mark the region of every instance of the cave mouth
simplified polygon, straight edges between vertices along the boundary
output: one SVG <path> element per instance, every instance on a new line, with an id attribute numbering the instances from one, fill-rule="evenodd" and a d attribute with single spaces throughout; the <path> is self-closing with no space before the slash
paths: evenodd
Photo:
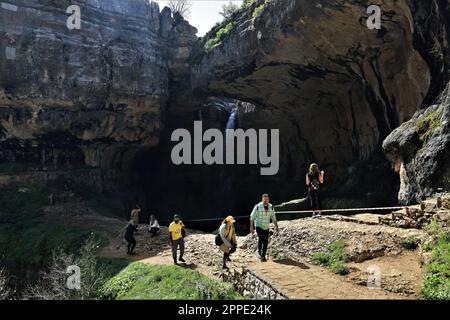
<path id="1" fill-rule="evenodd" d="M 174 165 L 171 156 L 172 151 L 177 142 L 171 141 L 171 134 L 178 129 L 185 129 L 194 135 L 194 122 L 201 121 L 204 132 L 209 129 L 216 129 L 224 133 L 228 129 L 246 129 L 250 127 L 249 118 L 260 112 L 263 107 L 244 101 L 231 98 L 211 96 L 205 99 L 198 109 L 183 116 L 171 119 L 169 114 L 160 144 L 156 147 L 140 152 L 137 156 L 132 170 L 137 173 L 132 184 L 136 190 L 136 197 L 135 201 L 140 203 L 143 208 L 143 218 L 146 222 L 150 213 L 155 213 L 160 219 L 162 223 L 167 223 L 175 213 L 180 214 L 184 220 L 211 219 L 219 219 L 229 215 L 240 216 L 249 215 L 254 205 L 259 202 L 263 193 L 271 193 L 274 203 L 278 203 L 281 199 L 279 188 L 273 188 L 277 176 L 261 176 L 261 164 L 230 164 Z M 216 220 L 211 223 L 205 222 L 195 224 L 198 229 L 208 229 L 215 228 L 220 220 Z M 246 160 L 249 158 L 248 144 L 246 144 Z M 204 149 L 210 142 L 203 142 Z"/>
<path id="2" fill-rule="evenodd" d="M 206 231 L 214 231 L 222 219 L 228 215 L 239 216 L 248 216 L 265 192 L 270 194 L 272 203 L 276 205 L 296 199 L 301 199 L 307 196 L 305 177 L 309 163 L 315 159 L 311 158 L 306 145 L 295 150 L 292 145 L 297 133 L 284 127 L 280 127 L 280 170 L 276 175 L 268 176 L 261 175 L 261 165 L 238 164 L 230 165 L 185 164 L 177 165 L 173 163 L 172 150 L 178 142 L 170 140 L 172 133 L 178 129 L 184 129 L 194 136 L 194 123 L 201 121 L 203 130 L 214 129 L 224 132 L 228 129 L 267 129 L 276 127 L 272 121 L 282 116 L 275 113 L 271 108 L 234 98 L 219 96 L 209 96 L 203 100 L 196 109 L 175 116 L 169 111 L 159 145 L 155 147 L 138 152 L 132 167 L 132 185 L 134 197 L 131 201 L 140 204 L 143 209 L 142 221 L 149 221 L 149 214 L 155 214 L 162 224 L 169 224 L 174 214 L 178 214 L 188 223 L 190 228 Z M 343 163 L 338 169 L 331 165 L 325 166 L 329 182 L 323 187 L 324 207 L 329 209 L 336 208 L 397 205 L 396 196 L 398 189 L 398 183 L 395 174 L 380 149 L 366 160 Z M 248 218 L 237 220 L 243 230 L 247 230 Z M 309 208 L 309 202 L 305 200 L 296 209 L 305 210 Z M 369 182 L 383 177 L 379 186 Z M 203 142 L 203 148 L 209 143 Z"/>

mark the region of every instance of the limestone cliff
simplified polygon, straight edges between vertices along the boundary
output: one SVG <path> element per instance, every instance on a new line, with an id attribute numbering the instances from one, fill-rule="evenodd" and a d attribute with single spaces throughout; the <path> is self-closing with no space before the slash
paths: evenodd
<path id="1" fill-rule="evenodd" d="M 28 161 L 33 158 L 38 164 L 50 166 L 74 162 L 97 167 L 111 167 L 118 162 L 124 161 L 125 153 L 136 147 L 157 145 L 163 122 L 163 116 L 169 97 L 169 73 L 171 69 L 168 62 L 170 37 L 176 39 L 178 33 L 173 30 L 173 20 L 170 12 L 160 12 L 158 4 L 142 0 L 125 1 L 117 0 L 49 1 L 23 0 L 5 2 L 0 11 L 0 44 L 2 52 L 0 56 L 0 140 L 1 144 L 0 159 L 4 161 Z M 69 15 L 65 11 L 70 4 L 79 6 L 81 10 L 81 30 L 71 30 L 65 25 Z M 192 27 L 193 37 L 196 31 Z"/>
<path id="2" fill-rule="evenodd" d="M 282 202 L 305 194 L 304 177 L 308 163 L 316 161 L 327 171 L 327 206 L 391 204 L 395 201 L 399 180 L 382 153 L 383 140 L 388 155 L 402 174 L 400 200 L 410 202 L 428 194 L 437 187 L 448 188 L 448 100 L 443 92 L 448 82 L 448 3 L 443 0 L 422 1 L 418 0 L 378 1 L 354 0 L 254 0 L 200 39 L 196 38 L 196 29 L 178 15 L 145 0 L 85 0 L 73 1 L 4 0 L 0 9 L 0 163 L 32 163 L 36 170 L 85 166 L 123 171 L 134 189 L 134 200 L 165 215 L 176 211 L 198 217 L 236 213 L 246 214 L 262 192 L 272 193 L 274 202 Z M 177 128 L 192 129 L 193 120 L 203 120 L 204 128 L 225 128 L 232 110 L 238 113 L 234 124 L 240 128 L 280 128 L 280 170 L 277 176 L 261 177 L 257 168 L 251 166 L 221 167 L 193 166 L 177 167 L 170 162 L 170 133 Z M 367 28 L 367 7 L 373 3 L 383 8 L 381 30 Z M 81 30 L 68 30 L 66 9 L 71 3 L 81 7 Z M 433 130 L 436 122 L 441 130 Z"/>

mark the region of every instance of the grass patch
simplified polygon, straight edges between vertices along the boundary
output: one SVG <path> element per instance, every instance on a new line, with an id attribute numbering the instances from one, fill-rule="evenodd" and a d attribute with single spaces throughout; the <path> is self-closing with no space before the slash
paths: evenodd
<path id="1" fill-rule="evenodd" d="M 436 130 L 437 129 L 441 126 L 441 119 L 443 111 L 441 109 L 434 111 L 427 114 L 427 115 L 418 121 L 416 131 L 419 135 L 420 139 L 423 144 L 427 143 Z"/>
<path id="2" fill-rule="evenodd" d="M 430 300 L 450 300 L 450 232 L 441 227 L 438 232 L 437 221 L 433 220 L 430 224 L 428 230 L 433 239 L 431 247 L 431 258 L 429 262 L 425 264 L 426 275 L 425 276 L 423 286 L 421 292 L 423 298 Z"/>
<path id="3" fill-rule="evenodd" d="M 242 298 L 233 288 L 230 284 L 224 283 L 209 279 L 205 276 L 195 271 L 188 269 L 184 269 L 177 266 L 148 265 L 138 262 L 131 264 L 117 275 L 109 280 L 100 290 L 100 297 L 103 299 L 116 299 L 120 300 L 135 299 L 162 300 L 171 299 L 176 300 L 185 299 L 204 300 L 208 299 L 217 300 L 238 299 Z"/>
<path id="4" fill-rule="evenodd" d="M 334 273 L 343 275 L 348 274 L 348 269 L 345 264 L 348 260 L 348 255 L 346 252 L 346 243 L 342 240 L 337 240 L 327 246 L 327 251 L 315 253 L 312 258 L 312 262 L 317 265 L 327 266 Z"/>

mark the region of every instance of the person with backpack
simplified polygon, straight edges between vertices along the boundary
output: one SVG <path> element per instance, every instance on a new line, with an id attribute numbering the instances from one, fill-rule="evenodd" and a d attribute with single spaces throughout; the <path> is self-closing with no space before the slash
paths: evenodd
<path id="1" fill-rule="evenodd" d="M 306 184 L 308 187 L 308 191 L 311 205 L 311 209 L 313 212 L 312 218 L 321 217 L 320 192 L 320 188 L 324 181 L 324 170 L 320 171 L 319 166 L 315 163 L 310 165 L 309 171 L 306 176 Z"/>
<path id="2" fill-rule="evenodd" d="M 183 258 L 185 246 L 184 238 L 186 234 L 184 229 L 186 228 L 183 223 L 180 219 L 179 215 L 175 214 L 173 222 L 169 226 L 169 235 L 171 243 L 173 260 L 175 265 L 178 265 L 177 258 L 177 253 L 178 247 L 180 250 L 180 255 L 178 260 L 184 263 L 185 261 Z"/>
<path id="3" fill-rule="evenodd" d="M 269 238 L 269 232 L 270 222 L 274 223 L 276 230 L 276 234 L 278 234 L 279 230 L 275 213 L 273 205 L 269 203 L 269 194 L 263 194 L 261 202 L 255 206 L 251 214 L 250 221 L 250 231 L 252 235 L 256 227 L 256 232 L 258 236 L 258 255 L 261 261 L 262 262 L 266 262 L 266 254 L 268 246 Z"/>
<path id="4" fill-rule="evenodd" d="M 129 255 L 133 255 L 135 254 L 134 249 L 136 245 L 136 241 L 134 235 L 137 229 L 137 225 L 135 223 L 133 219 L 131 219 L 127 225 L 126 228 L 125 235 L 125 239 L 128 243 L 127 250 L 127 254 Z"/>
<path id="5" fill-rule="evenodd" d="M 223 253 L 223 270 L 229 270 L 226 264 L 227 262 L 231 262 L 230 255 L 236 251 L 237 244 L 235 228 L 235 220 L 232 216 L 228 216 L 222 223 L 220 227 L 215 241 L 219 248 Z"/>

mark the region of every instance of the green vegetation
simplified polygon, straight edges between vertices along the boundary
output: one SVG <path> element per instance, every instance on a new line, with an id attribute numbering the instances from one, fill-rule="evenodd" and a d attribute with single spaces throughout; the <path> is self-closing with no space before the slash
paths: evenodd
<path id="1" fill-rule="evenodd" d="M 216 32 L 214 38 L 208 40 L 205 44 L 205 48 L 207 51 L 211 51 L 213 49 L 221 45 L 222 45 L 222 41 L 228 36 L 234 27 L 234 22 L 230 22 Z"/>
<path id="2" fill-rule="evenodd" d="M 242 298 L 233 288 L 230 284 L 224 283 L 209 279 L 205 276 L 195 271 L 176 266 L 148 265 L 140 262 L 136 262 L 131 264 L 117 275 L 109 280 L 100 290 L 100 298 L 105 299 L 116 299 L 120 300 L 135 299 L 161 300 L 174 299 L 215 300 L 240 299 Z"/>
<path id="3" fill-rule="evenodd" d="M 51 259 L 53 251 L 58 248 L 67 252 L 76 252 L 92 233 L 90 231 L 77 228 L 51 224 L 45 221 L 39 211 L 40 208 L 48 204 L 48 192 L 46 188 L 34 185 L 21 186 L 11 185 L 0 190 L 0 262 L 15 280 L 12 284 L 20 290 L 27 283 L 32 283 L 37 280 L 37 271 L 47 266 Z M 105 240 L 96 235 L 95 236 L 100 243 L 105 243 Z"/>
<path id="4" fill-rule="evenodd" d="M 330 254 L 327 252 L 317 252 L 313 255 L 312 260 L 312 262 L 317 265 L 321 265 L 326 266 L 329 264 L 330 258 Z"/>
<path id="5" fill-rule="evenodd" d="M 431 253 L 431 258 L 425 265 L 426 273 L 422 290 L 422 296 L 424 299 L 435 300 L 450 300 L 450 232 L 448 229 L 444 229 L 436 220 L 433 220 L 428 227 L 427 230 L 432 238 L 432 244 L 427 248 Z"/>
<path id="6" fill-rule="evenodd" d="M 333 273 L 344 275 L 348 273 L 348 270 L 345 264 L 348 260 L 348 255 L 345 250 L 346 246 L 345 242 L 342 240 L 337 240 L 327 246 L 327 252 L 318 252 L 313 255 L 312 260 L 313 263 L 318 265 L 327 266 Z"/>
<path id="7" fill-rule="evenodd" d="M 34 32 L 32 30 L 24 35 L 22 39 L 21 44 L 24 49 L 27 49 L 32 43 L 35 40 L 36 36 Z"/>
<path id="8" fill-rule="evenodd" d="M 266 5 L 268 1 L 268 0 L 263 1 L 260 5 L 256 7 L 252 14 L 253 21 L 255 21 L 264 11 Z"/>
<path id="9" fill-rule="evenodd" d="M 411 236 L 405 237 L 407 238 L 402 239 L 402 246 L 407 249 L 410 250 L 415 250 L 417 247 L 419 243 L 419 240 L 416 238 Z"/>
<path id="10" fill-rule="evenodd" d="M 431 112 L 421 119 L 418 121 L 416 130 L 419 135 L 420 139 L 423 144 L 427 143 L 436 130 L 437 129 L 441 126 L 441 119 L 443 111 L 439 108 L 438 110 Z"/>
<path id="11" fill-rule="evenodd" d="M 76 300 L 93 299 L 98 297 L 98 290 L 103 286 L 105 282 L 116 274 L 126 266 L 123 260 L 114 261 L 113 259 L 104 260 L 97 257 L 101 243 L 97 240 L 95 236 L 90 236 L 76 252 L 65 252 L 60 249 L 54 250 L 51 255 L 51 261 L 39 274 L 39 280 L 35 283 L 27 287 L 22 296 L 27 299 L 52 300 Z M 78 266 L 81 273 L 81 286 L 76 290 L 69 289 L 67 285 L 68 276 L 66 271 L 69 266 Z"/>

